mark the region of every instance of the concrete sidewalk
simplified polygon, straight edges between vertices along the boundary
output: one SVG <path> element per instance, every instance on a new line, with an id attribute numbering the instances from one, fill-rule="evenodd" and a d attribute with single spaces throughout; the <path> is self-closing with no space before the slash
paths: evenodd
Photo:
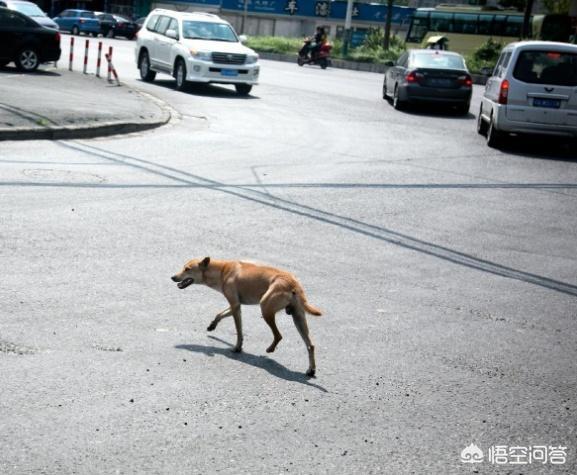
<path id="1" fill-rule="evenodd" d="M 33 74 L 22 74 L 14 68 L 7 67 L 0 70 L 0 140 L 61 139 L 86 138 L 127 133 L 149 129 L 160 126 L 168 122 L 171 117 L 170 108 L 157 99 L 123 85 L 109 84 L 105 79 L 76 72 L 71 72 L 46 65 Z"/>

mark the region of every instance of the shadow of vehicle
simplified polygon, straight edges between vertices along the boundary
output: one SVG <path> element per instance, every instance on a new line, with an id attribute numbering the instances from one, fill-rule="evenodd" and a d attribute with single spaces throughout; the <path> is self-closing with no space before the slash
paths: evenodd
<path id="1" fill-rule="evenodd" d="M 450 119 L 473 120 L 477 117 L 469 111 L 465 115 L 456 107 L 441 104 L 419 103 L 407 105 L 401 112 L 408 115 L 432 117 L 443 119 Z"/>
<path id="2" fill-rule="evenodd" d="M 0 71 L 5 74 L 22 75 L 22 74 L 40 76 L 49 76 L 58 77 L 62 75 L 56 71 L 40 69 L 43 67 L 41 66 L 47 66 L 47 64 L 41 65 L 35 71 L 29 72 L 24 72 L 19 70 L 11 63 L 5 66 L 0 65 Z"/>
<path id="3" fill-rule="evenodd" d="M 510 135 L 503 139 L 499 147 L 500 150 L 509 154 L 535 159 L 542 159 L 573 162 L 577 162 L 577 139 L 532 135 Z"/>
<path id="4" fill-rule="evenodd" d="M 252 93 L 248 95 L 244 95 L 238 94 L 235 90 L 223 85 L 208 83 L 189 83 L 186 84 L 185 91 L 180 91 L 193 95 L 207 97 L 216 97 L 241 100 L 250 100 L 261 99 Z M 157 79 L 152 83 L 147 83 L 161 86 L 167 89 L 175 90 L 175 81 L 172 79 Z"/>

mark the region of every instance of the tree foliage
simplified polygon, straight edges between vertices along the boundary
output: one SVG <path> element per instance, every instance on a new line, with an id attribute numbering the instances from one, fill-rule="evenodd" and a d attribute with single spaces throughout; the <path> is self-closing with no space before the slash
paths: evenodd
<path id="1" fill-rule="evenodd" d="M 568 14 L 571 4 L 571 0 L 543 0 L 543 4 L 548 13 Z"/>
<path id="2" fill-rule="evenodd" d="M 526 1 L 524 0 L 501 0 L 499 3 L 500 6 L 504 8 L 510 9 L 514 9 L 519 11 L 523 11 L 525 9 Z"/>

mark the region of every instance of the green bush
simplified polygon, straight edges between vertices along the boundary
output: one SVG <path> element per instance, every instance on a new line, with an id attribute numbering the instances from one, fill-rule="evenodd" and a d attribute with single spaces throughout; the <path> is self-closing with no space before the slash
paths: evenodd
<path id="1" fill-rule="evenodd" d="M 283 54 L 297 53 L 302 46 L 303 42 L 303 39 L 295 38 L 277 37 L 263 36 L 259 37 L 255 36 L 256 37 L 249 37 L 245 43 L 248 47 L 253 49 L 258 52 L 278 53 Z"/>
<path id="2" fill-rule="evenodd" d="M 485 69 L 493 70 L 498 59 L 503 46 L 502 44 L 490 38 L 471 54 L 466 57 L 467 65 L 470 71 L 476 73 L 480 73 Z"/>
<path id="3" fill-rule="evenodd" d="M 395 36 L 391 36 L 390 47 L 388 51 L 383 49 L 384 32 L 382 28 L 371 29 L 367 35 L 363 44 L 356 48 L 350 49 L 346 58 L 343 57 L 342 50 L 342 39 L 336 39 L 330 43 L 333 45 L 331 55 L 335 58 L 348 59 L 353 61 L 379 63 L 389 60 L 396 60 L 405 50 L 405 46 L 401 39 Z M 303 43 L 303 39 L 297 38 L 273 37 L 266 36 L 258 37 L 249 37 L 245 44 L 251 48 L 258 52 L 288 54 L 296 54 L 301 48 Z"/>
<path id="4" fill-rule="evenodd" d="M 474 51 L 473 55 L 475 59 L 485 61 L 496 61 L 500 54 L 503 47 L 501 43 L 495 41 L 491 38 L 490 38 L 478 48 Z"/>

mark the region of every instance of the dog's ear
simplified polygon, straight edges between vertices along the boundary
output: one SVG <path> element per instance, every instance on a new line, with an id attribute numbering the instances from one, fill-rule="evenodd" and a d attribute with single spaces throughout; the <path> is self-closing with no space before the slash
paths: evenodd
<path id="1" fill-rule="evenodd" d="M 210 262 L 210 257 L 206 257 L 199 263 L 199 267 L 203 268 L 207 268 Z"/>

